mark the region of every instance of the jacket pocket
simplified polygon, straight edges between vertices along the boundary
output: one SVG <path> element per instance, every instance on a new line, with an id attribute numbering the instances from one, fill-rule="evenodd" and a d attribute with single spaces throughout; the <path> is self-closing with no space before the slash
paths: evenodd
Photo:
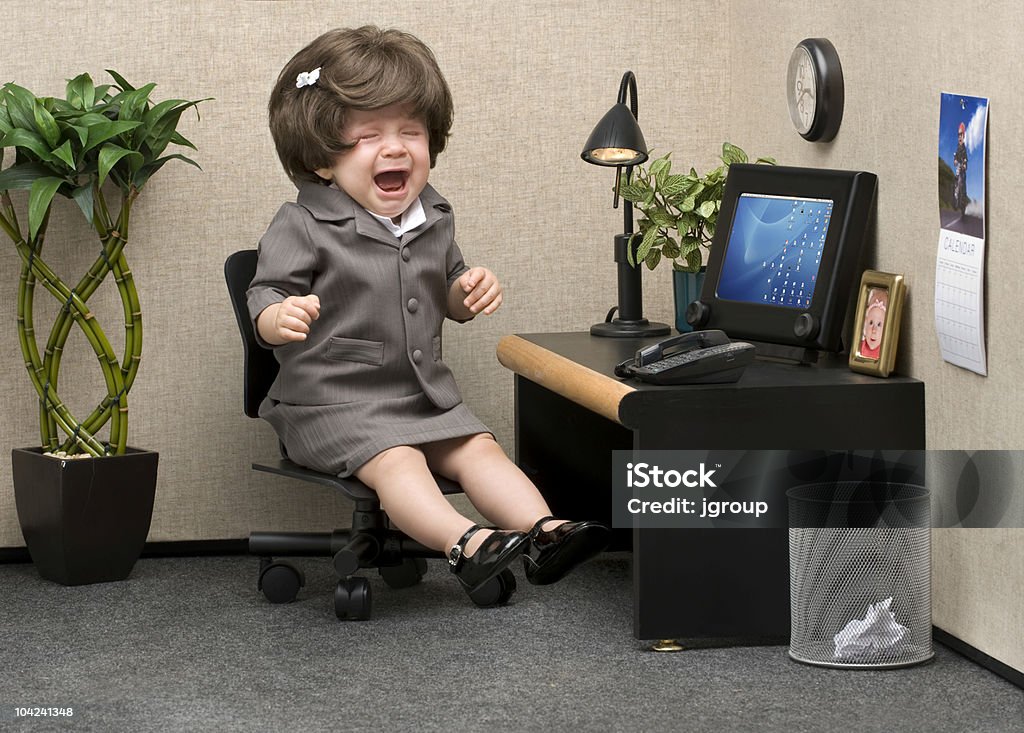
<path id="1" fill-rule="evenodd" d="M 383 362 L 383 354 L 384 346 L 383 342 L 339 337 L 331 337 L 327 343 L 326 358 L 338 361 L 349 361 L 362 363 L 374 366 L 381 366 Z"/>

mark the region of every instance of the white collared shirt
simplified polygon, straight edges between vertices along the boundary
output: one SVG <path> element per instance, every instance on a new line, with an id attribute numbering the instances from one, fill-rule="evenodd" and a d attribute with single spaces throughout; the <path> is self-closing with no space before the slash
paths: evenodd
<path id="1" fill-rule="evenodd" d="M 396 225 L 391 218 L 378 215 L 375 213 L 367 210 L 369 214 L 386 226 L 397 238 L 401 238 L 405 233 L 414 229 L 425 223 L 426 219 L 425 212 L 419 197 L 418 196 L 402 215 L 400 224 Z"/>

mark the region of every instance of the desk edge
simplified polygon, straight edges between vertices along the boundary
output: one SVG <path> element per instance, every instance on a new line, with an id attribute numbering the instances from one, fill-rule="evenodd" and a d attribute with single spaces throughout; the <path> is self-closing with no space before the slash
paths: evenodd
<path id="1" fill-rule="evenodd" d="M 627 385 L 575 362 L 516 335 L 507 335 L 501 338 L 496 348 L 497 358 L 504 367 L 525 378 L 621 425 L 619 407 L 623 397 L 635 390 Z"/>

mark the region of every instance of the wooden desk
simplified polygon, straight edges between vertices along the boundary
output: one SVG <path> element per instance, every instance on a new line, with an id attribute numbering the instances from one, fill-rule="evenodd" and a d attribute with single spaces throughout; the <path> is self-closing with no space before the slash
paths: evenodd
<path id="1" fill-rule="evenodd" d="M 599 519 L 611 524 L 612 450 L 736 449 L 747 450 L 923 449 L 925 442 L 924 383 L 905 377 L 876 378 L 852 373 L 841 359 L 811 367 L 755 361 L 736 384 L 660 387 L 615 378 L 613 366 L 656 339 L 595 338 L 586 333 L 507 335 L 497 345 L 498 360 L 515 374 L 515 428 L 517 464 L 534 480 L 558 517 Z M 752 639 L 786 637 L 789 632 L 788 537 L 786 530 L 646 529 L 617 532 L 616 547 L 633 549 L 634 635 L 639 639 L 698 638 Z"/>

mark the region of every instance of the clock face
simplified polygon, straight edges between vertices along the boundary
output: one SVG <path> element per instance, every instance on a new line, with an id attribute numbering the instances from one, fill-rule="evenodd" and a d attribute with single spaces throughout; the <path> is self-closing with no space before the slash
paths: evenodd
<path id="1" fill-rule="evenodd" d="M 798 132 L 802 135 L 807 134 L 813 125 L 817 106 L 818 94 L 816 78 L 810 53 L 802 45 L 798 45 L 794 50 L 790 58 L 787 77 L 787 100 L 792 121 Z"/>

